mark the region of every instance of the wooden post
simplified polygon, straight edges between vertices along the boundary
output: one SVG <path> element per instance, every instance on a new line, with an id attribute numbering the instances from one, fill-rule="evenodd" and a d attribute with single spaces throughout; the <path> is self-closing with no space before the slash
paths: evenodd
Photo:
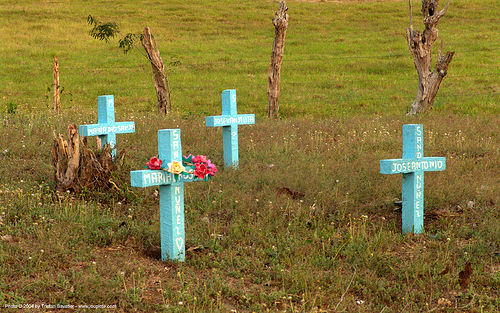
<path id="1" fill-rule="evenodd" d="M 283 57 L 285 36 L 288 25 L 288 18 L 286 2 L 281 0 L 279 3 L 279 8 L 278 12 L 275 12 L 275 16 L 272 21 L 275 28 L 275 36 L 273 45 L 273 49 L 270 62 L 268 82 L 268 116 L 271 118 L 275 118 L 279 117 L 279 110 L 280 80 L 280 71 Z"/>
<path id="2" fill-rule="evenodd" d="M 59 75 L 59 67 L 58 60 L 57 56 L 54 57 L 53 72 L 53 78 L 54 98 L 54 111 L 58 113 L 60 112 L 60 96 Z"/>
<path id="3" fill-rule="evenodd" d="M 441 43 L 441 49 L 439 50 L 435 69 L 431 72 L 431 65 L 432 47 L 438 36 L 438 30 L 436 27 L 439 21 L 445 14 L 449 4 L 448 0 L 444 8 L 438 12 L 438 8 L 439 0 L 422 0 L 422 5 L 423 21 L 426 29 L 421 33 L 413 29 L 412 20 L 412 15 L 411 0 L 409 0 L 410 27 L 407 29 L 406 34 L 409 50 L 413 57 L 415 67 L 418 74 L 418 87 L 417 94 L 412 104 L 408 114 L 413 115 L 431 108 L 440 85 L 443 79 L 447 74 L 448 67 L 453 57 L 454 52 L 447 52 L 442 56 L 442 40 Z"/>
<path id="4" fill-rule="evenodd" d="M 164 64 L 159 52 L 156 42 L 152 36 L 149 27 L 145 27 L 143 32 L 143 36 L 141 42 L 147 54 L 152 67 L 157 98 L 158 112 L 160 113 L 167 114 L 171 111 L 170 90 L 169 83 L 167 78 L 165 74 Z"/>

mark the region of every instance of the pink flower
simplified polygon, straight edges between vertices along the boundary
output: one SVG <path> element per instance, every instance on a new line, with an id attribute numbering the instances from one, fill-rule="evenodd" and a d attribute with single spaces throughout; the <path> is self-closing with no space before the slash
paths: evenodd
<path id="1" fill-rule="evenodd" d="M 208 168 L 206 164 L 202 163 L 196 163 L 195 165 L 195 169 L 194 173 L 196 177 L 203 179 L 206 175 L 210 173 L 210 169 Z"/>
<path id="2" fill-rule="evenodd" d="M 212 163 L 210 159 L 208 160 L 207 161 L 207 166 L 210 171 L 209 175 L 210 174 L 212 176 L 216 175 L 215 174 L 218 170 L 215 165 L 215 164 Z"/>
<path id="3" fill-rule="evenodd" d="M 159 159 L 156 157 L 151 157 L 150 161 L 146 163 L 146 165 L 149 169 L 153 170 L 157 170 L 161 169 L 161 165 L 163 161 Z"/>
<path id="4" fill-rule="evenodd" d="M 202 155 L 197 155 L 197 156 L 192 158 L 192 162 L 195 163 L 206 163 L 207 161 L 207 157 Z"/>

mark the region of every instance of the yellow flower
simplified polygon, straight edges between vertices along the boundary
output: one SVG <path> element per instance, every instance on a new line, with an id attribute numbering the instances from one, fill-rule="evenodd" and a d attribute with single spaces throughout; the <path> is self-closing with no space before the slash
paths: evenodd
<path id="1" fill-rule="evenodd" d="M 168 163 L 168 167 L 167 171 L 174 174 L 180 174 L 185 171 L 185 167 L 178 161 L 173 161 L 170 163 Z"/>

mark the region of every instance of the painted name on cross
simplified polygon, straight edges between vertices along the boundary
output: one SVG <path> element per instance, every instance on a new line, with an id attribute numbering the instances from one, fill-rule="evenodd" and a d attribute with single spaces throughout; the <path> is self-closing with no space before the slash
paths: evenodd
<path id="1" fill-rule="evenodd" d="M 175 236 L 176 234 L 176 244 L 178 251 L 182 250 L 184 242 L 184 223 L 183 200 L 183 195 L 180 193 L 184 191 L 178 186 L 177 187 L 176 185 L 174 195 L 175 193 L 175 217 L 176 225 L 175 227 L 176 231 Z M 181 201 L 182 199 L 182 203 L 181 205 Z"/>
<path id="2" fill-rule="evenodd" d="M 161 170 L 138 170 L 136 171 L 132 171 L 131 174 L 135 184 L 134 187 L 148 187 L 181 182 L 190 182 L 199 180 L 194 174 L 188 173 L 174 174 Z"/>
<path id="3" fill-rule="evenodd" d="M 237 124 L 241 125 L 248 124 L 255 124 L 255 115 L 251 114 L 240 114 L 240 115 L 224 117 L 225 116 L 214 116 L 214 118 L 208 122 L 206 126 L 213 127 L 228 126 L 232 124 Z"/>
<path id="4" fill-rule="evenodd" d="M 441 159 L 435 159 L 437 160 L 414 161 L 396 160 L 391 163 L 391 174 L 402 173 L 407 173 L 412 172 L 416 170 L 420 170 L 439 171 L 445 169 L 445 161 Z"/>
<path id="5" fill-rule="evenodd" d="M 104 135 L 110 133 L 123 133 L 127 132 L 128 133 L 135 132 L 135 124 L 132 122 L 121 122 L 124 124 L 118 123 L 116 123 L 121 125 L 109 126 L 96 126 L 92 127 L 92 125 L 87 125 L 86 132 L 84 131 L 82 135 L 83 136 L 91 136 Z"/>

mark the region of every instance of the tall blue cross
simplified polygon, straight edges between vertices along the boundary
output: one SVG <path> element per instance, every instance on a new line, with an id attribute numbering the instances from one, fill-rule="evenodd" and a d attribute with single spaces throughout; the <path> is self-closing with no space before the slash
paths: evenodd
<path id="1" fill-rule="evenodd" d="M 185 261 L 185 234 L 184 201 L 184 182 L 203 181 L 203 179 L 198 178 L 193 174 L 184 173 L 178 174 L 173 174 L 163 170 L 137 170 L 131 172 L 131 185 L 134 187 L 142 187 L 159 186 L 160 206 L 161 260 L 169 260 Z M 179 161 L 182 165 L 182 151 L 181 144 L 180 129 L 164 129 L 158 131 L 158 151 L 159 159 L 163 161 L 165 165 L 174 161 Z"/>
<path id="2" fill-rule="evenodd" d="M 109 144 L 112 150 L 113 159 L 116 155 L 116 133 L 131 133 L 135 132 L 135 122 L 115 122 L 114 101 L 114 96 L 112 95 L 98 96 L 98 124 L 80 125 L 79 130 L 80 135 L 85 137 L 90 136 L 99 136 L 103 148 L 105 144 Z"/>
<path id="3" fill-rule="evenodd" d="M 403 173 L 402 192 L 402 229 L 403 233 L 413 232 L 414 233 L 421 233 L 423 229 L 424 188 L 424 171 L 444 171 L 446 168 L 446 157 L 424 157 L 423 148 L 423 126 L 420 124 L 408 124 L 403 126 L 403 152 L 402 159 L 392 159 L 380 160 L 380 174 L 394 174 Z"/>
<path id="4" fill-rule="evenodd" d="M 255 114 L 237 114 L 236 90 L 232 89 L 224 90 L 221 95 L 222 101 L 222 116 L 210 116 L 206 117 L 206 127 L 218 127 L 222 126 L 223 132 L 223 150 L 225 167 L 232 167 L 237 168 L 239 163 L 238 146 L 238 125 L 251 124 L 255 124 Z"/>

